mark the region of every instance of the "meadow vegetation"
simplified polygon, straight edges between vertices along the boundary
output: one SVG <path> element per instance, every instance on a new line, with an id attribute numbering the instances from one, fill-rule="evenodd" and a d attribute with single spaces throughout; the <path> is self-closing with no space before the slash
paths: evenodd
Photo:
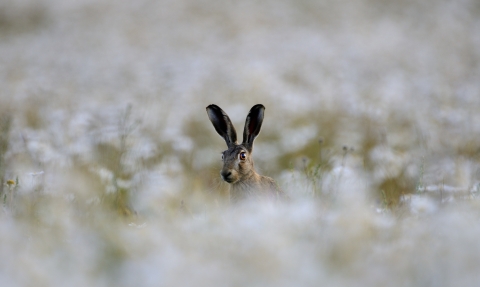
<path id="1" fill-rule="evenodd" d="M 0 278 L 1 286 L 450 286 L 474 286 L 480 282 L 480 199 L 480 4 L 477 0 L 341 1 L 326 0 L 236 1 L 113 1 L 7 0 L 0 3 Z M 250 106 L 260 103 L 267 106 L 262 131 L 256 140 L 253 157 L 258 171 L 275 179 L 291 200 L 284 202 L 247 201 L 233 206 L 228 200 L 228 185 L 220 180 L 221 152 L 227 147 L 210 124 L 204 107 L 215 103 L 229 114 L 239 134 Z"/>

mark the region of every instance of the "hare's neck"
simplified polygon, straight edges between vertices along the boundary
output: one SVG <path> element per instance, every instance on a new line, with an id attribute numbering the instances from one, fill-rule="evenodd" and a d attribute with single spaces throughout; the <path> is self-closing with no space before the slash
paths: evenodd
<path id="1" fill-rule="evenodd" d="M 246 197 L 260 187 L 259 184 L 261 175 L 257 174 L 254 170 L 252 172 L 246 175 L 238 182 L 230 185 L 230 195 L 232 200 L 235 201 Z"/>

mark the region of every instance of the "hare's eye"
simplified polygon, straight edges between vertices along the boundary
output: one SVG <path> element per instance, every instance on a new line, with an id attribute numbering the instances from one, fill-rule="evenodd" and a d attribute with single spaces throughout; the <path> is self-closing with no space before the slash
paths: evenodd
<path id="1" fill-rule="evenodd" d="M 224 154 L 222 154 L 221 157 L 222 160 L 224 160 Z"/>
<path id="2" fill-rule="evenodd" d="M 239 159 L 243 161 L 246 159 L 246 153 L 245 152 L 241 152 L 239 155 Z"/>

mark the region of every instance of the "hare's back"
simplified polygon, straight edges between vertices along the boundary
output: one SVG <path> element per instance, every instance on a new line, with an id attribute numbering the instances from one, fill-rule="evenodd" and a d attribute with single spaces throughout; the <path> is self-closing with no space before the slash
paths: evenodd
<path id="1" fill-rule="evenodd" d="M 280 199 L 286 199 L 287 197 L 285 193 L 283 191 L 276 183 L 272 178 L 265 176 L 261 176 L 261 181 L 262 189 L 270 195 L 272 195 Z"/>

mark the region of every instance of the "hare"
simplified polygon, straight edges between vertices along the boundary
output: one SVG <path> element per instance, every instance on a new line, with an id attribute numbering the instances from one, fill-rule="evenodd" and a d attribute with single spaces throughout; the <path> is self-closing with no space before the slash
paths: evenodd
<path id="1" fill-rule="evenodd" d="M 208 116 L 218 134 L 224 138 L 228 149 L 222 153 L 223 167 L 220 173 L 223 180 L 230 183 L 230 198 L 234 203 L 251 196 L 265 197 L 284 198 L 284 193 L 278 187 L 273 179 L 259 174 L 255 171 L 252 157 L 253 147 L 253 142 L 260 132 L 264 116 L 265 106 L 258 104 L 252 107 L 246 119 L 243 136 L 243 140 L 241 144 L 237 144 L 237 135 L 234 127 L 229 117 L 221 108 L 216 105 L 210 105 L 206 108 Z"/>

